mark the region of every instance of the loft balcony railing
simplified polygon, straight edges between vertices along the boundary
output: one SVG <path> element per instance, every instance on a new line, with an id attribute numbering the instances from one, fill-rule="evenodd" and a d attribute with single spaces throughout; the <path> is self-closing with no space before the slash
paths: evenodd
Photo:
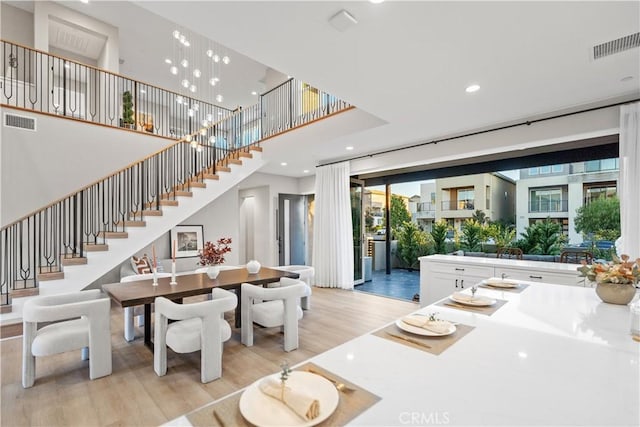
<path id="1" fill-rule="evenodd" d="M 568 200 L 529 200 L 529 213 L 543 213 L 564 212 L 568 212 Z"/>
<path id="2" fill-rule="evenodd" d="M 465 199 L 463 200 L 442 201 L 441 205 L 443 210 L 475 210 L 475 199 Z"/>
<path id="3" fill-rule="evenodd" d="M 122 127 L 177 139 L 200 128 L 202 121 L 216 121 L 231 114 L 231 110 L 100 69 L 2 40 L 2 64 L 0 80 L 0 103 L 13 107 L 71 118 L 114 127 Z M 127 96 L 131 97 L 131 115 L 125 115 L 123 105 Z"/>
<path id="4" fill-rule="evenodd" d="M 114 127 L 127 126 L 133 130 L 176 139 L 177 143 L 167 148 L 20 219 L 0 229 L 0 313 L 10 304 L 10 292 L 37 288 L 40 274 L 62 271 L 63 259 L 84 258 L 90 246 L 104 244 L 109 233 L 124 231 L 130 221 L 140 220 L 151 211 L 157 211 L 168 200 L 172 200 L 206 178 L 207 174 L 215 174 L 217 166 L 224 166 L 261 141 L 292 129 L 352 108 L 349 104 L 295 79 L 291 79 L 262 95 L 258 104 L 233 111 L 112 73 L 2 40 L 2 65 L 0 79 L 0 105 L 71 118 Z M 134 125 L 124 123 L 122 112 L 123 94 L 128 91 L 133 97 Z"/>

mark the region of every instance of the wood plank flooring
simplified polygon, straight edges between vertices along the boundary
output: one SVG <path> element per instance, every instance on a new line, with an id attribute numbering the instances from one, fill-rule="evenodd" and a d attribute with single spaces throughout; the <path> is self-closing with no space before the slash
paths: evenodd
<path id="1" fill-rule="evenodd" d="M 234 329 L 232 339 L 224 344 L 223 377 L 206 385 L 200 382 L 200 352 L 189 354 L 177 354 L 168 349 L 168 374 L 159 378 L 153 370 L 153 355 L 142 343 L 142 331 L 138 329 L 136 341 L 128 344 L 123 337 L 123 321 L 122 308 L 112 305 L 111 315 L 113 375 L 92 381 L 88 379 L 88 361 L 80 361 L 80 351 L 66 353 L 37 359 L 36 380 L 34 387 L 24 390 L 21 385 L 22 337 L 5 339 L 0 342 L 1 403 L 0 426 L 136 426 L 159 425 L 246 386 L 261 377 L 278 371 L 280 363 L 285 359 L 293 365 L 383 325 L 418 308 L 417 304 L 358 292 L 321 288 L 314 288 L 311 308 L 300 322 L 300 348 L 286 354 L 282 349 L 282 336 L 278 328 L 256 329 L 254 347 L 246 347 L 240 343 L 239 329 Z M 186 299 L 187 303 L 201 298 Z M 232 315 L 226 319 L 232 324 Z"/>

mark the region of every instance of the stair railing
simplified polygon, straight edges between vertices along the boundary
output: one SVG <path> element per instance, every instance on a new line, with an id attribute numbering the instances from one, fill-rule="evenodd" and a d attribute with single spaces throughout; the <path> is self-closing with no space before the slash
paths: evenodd
<path id="1" fill-rule="evenodd" d="M 151 133 L 155 135 L 177 139 L 199 129 L 203 121 L 213 122 L 230 115 L 231 110 L 94 67 L 1 39 L 0 48 L 2 59 L 0 82 L 0 103 L 8 106 L 110 126 Z M 130 114 L 125 114 L 125 97 L 131 97 Z"/>

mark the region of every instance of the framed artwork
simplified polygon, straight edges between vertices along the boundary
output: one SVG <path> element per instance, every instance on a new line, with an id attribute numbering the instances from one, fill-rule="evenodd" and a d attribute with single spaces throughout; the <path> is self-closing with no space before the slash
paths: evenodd
<path id="1" fill-rule="evenodd" d="M 199 251 L 203 249 L 204 245 L 203 236 L 203 225 L 180 225 L 173 228 L 170 232 L 170 247 L 173 247 L 173 242 L 176 241 L 176 258 L 197 257 Z"/>

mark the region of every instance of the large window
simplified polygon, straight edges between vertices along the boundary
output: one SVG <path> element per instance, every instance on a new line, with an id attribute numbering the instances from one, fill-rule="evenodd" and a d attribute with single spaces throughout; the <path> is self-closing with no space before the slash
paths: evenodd
<path id="1" fill-rule="evenodd" d="M 563 193 L 562 188 L 547 188 L 545 189 L 533 189 L 530 191 L 529 208 L 529 212 L 567 212 L 567 202 L 561 198 Z"/>
<path id="2" fill-rule="evenodd" d="M 471 210 L 475 209 L 474 206 L 474 188 L 466 188 L 464 189 L 458 189 L 457 194 L 457 208 L 460 210 Z"/>
<path id="3" fill-rule="evenodd" d="M 615 196 L 617 193 L 617 187 L 615 183 L 599 183 L 594 185 L 585 186 L 584 192 L 585 204 L 587 204 L 599 198 L 607 198 Z"/>

